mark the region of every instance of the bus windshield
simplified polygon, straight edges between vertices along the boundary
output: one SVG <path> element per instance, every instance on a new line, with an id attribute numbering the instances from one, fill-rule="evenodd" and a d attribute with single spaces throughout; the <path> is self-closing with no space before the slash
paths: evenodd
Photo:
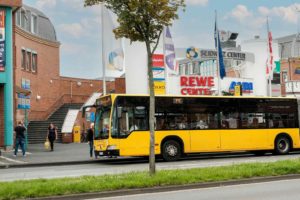
<path id="1" fill-rule="evenodd" d="M 95 134 L 94 139 L 108 139 L 109 135 L 109 127 L 110 113 L 111 109 L 109 108 L 100 108 L 102 109 L 98 109 L 96 113 L 95 130 Z"/>

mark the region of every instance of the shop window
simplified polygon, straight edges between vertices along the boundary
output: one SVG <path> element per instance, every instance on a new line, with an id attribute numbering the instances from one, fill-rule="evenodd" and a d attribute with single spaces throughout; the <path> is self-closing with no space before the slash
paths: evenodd
<path id="1" fill-rule="evenodd" d="M 26 51 L 27 50 L 23 49 L 21 51 L 21 68 L 24 69 L 26 68 Z"/>
<path id="2" fill-rule="evenodd" d="M 31 67 L 31 53 L 32 52 L 28 51 L 26 53 L 26 70 L 29 71 L 30 71 Z"/>
<path id="3" fill-rule="evenodd" d="M 36 72 L 37 70 L 37 53 L 32 53 L 32 57 L 31 70 L 32 72 Z"/>
<path id="4" fill-rule="evenodd" d="M 37 16 L 33 14 L 31 16 L 31 32 L 35 34 L 37 34 Z"/>

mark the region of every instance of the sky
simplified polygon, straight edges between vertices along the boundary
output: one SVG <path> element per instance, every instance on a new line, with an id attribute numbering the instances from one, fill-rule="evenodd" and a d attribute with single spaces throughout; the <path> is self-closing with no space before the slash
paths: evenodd
<path id="1" fill-rule="evenodd" d="M 252 39 L 256 34 L 263 38 L 267 38 L 267 32 L 266 19 L 269 18 L 269 26 L 274 38 L 295 34 L 299 28 L 300 20 L 300 0 L 186 0 L 186 11 L 179 11 L 179 19 L 174 22 L 171 31 L 175 48 L 186 48 L 193 46 L 200 48 L 214 48 L 214 35 L 215 9 L 217 12 L 219 29 L 239 33 L 237 41 L 239 43 L 244 40 Z M 99 6 L 87 7 L 83 6 L 85 0 L 23 0 L 24 4 L 34 7 L 40 10 L 49 17 L 55 28 L 58 40 L 61 44 L 60 53 L 60 72 L 62 76 L 85 78 L 97 78 L 102 76 L 101 51 L 101 14 Z"/>

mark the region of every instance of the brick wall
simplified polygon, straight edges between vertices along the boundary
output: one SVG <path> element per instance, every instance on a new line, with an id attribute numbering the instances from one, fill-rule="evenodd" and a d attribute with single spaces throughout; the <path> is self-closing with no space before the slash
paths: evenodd
<path id="1" fill-rule="evenodd" d="M 22 0 L 1 0 L 0 5 L 11 7 L 20 7 L 22 4 Z"/>
<path id="2" fill-rule="evenodd" d="M 285 70 L 287 73 L 288 81 L 300 81 L 300 74 L 296 74 L 295 72 L 296 68 L 300 69 L 300 58 L 289 58 L 291 59 L 287 59 L 281 60 L 281 83 L 282 95 L 284 96 L 286 95 L 285 88 L 285 84 L 283 80 L 283 75 L 282 75 Z"/>
<path id="3" fill-rule="evenodd" d="M 4 145 L 4 89 L 3 85 L 0 84 L 0 147 Z"/>
<path id="4" fill-rule="evenodd" d="M 52 113 L 64 103 L 84 103 L 90 96 L 93 92 L 102 92 L 102 81 L 98 80 L 82 79 L 66 77 L 61 77 L 59 73 L 60 64 L 59 53 L 60 43 L 41 39 L 30 34 L 15 26 L 14 29 L 14 62 L 14 84 L 21 87 L 22 78 L 30 80 L 31 92 L 31 108 L 28 116 L 30 120 L 44 120 Z M 30 50 L 37 53 L 37 72 L 35 73 L 22 68 L 21 65 L 22 49 Z M 125 93 L 125 78 L 121 78 L 114 81 L 107 81 L 107 92 Z M 24 118 L 24 114 L 22 110 L 16 110 L 15 121 L 21 120 Z M 15 95 L 15 109 L 17 106 L 17 95 Z M 38 95 L 40 99 L 37 98 Z"/>

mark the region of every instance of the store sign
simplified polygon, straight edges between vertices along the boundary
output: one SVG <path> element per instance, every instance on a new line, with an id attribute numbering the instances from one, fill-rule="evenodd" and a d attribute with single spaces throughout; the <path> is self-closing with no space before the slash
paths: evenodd
<path id="1" fill-rule="evenodd" d="M 186 53 L 187 58 L 196 58 L 200 57 L 202 59 L 216 59 L 217 57 L 217 51 L 215 50 L 210 50 L 204 49 L 200 50 L 195 48 L 188 48 L 187 51 L 187 55 Z M 246 55 L 245 53 L 229 51 L 223 51 L 223 57 L 224 59 L 228 59 L 243 60 L 243 61 L 246 60 Z"/>
<path id="2" fill-rule="evenodd" d="M 4 10 L 0 10 L 0 72 L 5 70 L 5 12 Z"/>
<path id="3" fill-rule="evenodd" d="M 214 79 L 214 77 L 196 76 L 181 76 L 180 79 L 181 94 L 184 95 L 211 95 L 211 88 L 215 86 Z"/>
<path id="4" fill-rule="evenodd" d="M 240 86 L 242 87 L 242 93 L 253 93 L 253 83 L 251 82 L 238 82 L 232 81 L 229 88 L 229 92 L 233 92 L 231 93 L 235 92 L 235 86 L 239 85 Z"/>
<path id="5" fill-rule="evenodd" d="M 166 89 L 165 82 L 161 81 L 154 81 L 154 91 L 155 95 L 162 95 L 166 94 Z"/>
<path id="6" fill-rule="evenodd" d="M 155 67 L 164 68 L 164 55 L 162 54 L 153 54 L 152 59 L 152 66 Z"/>
<path id="7" fill-rule="evenodd" d="M 229 58 L 231 58 L 237 60 L 244 60 L 246 59 L 246 55 L 245 53 L 237 52 L 227 52 L 223 51 L 222 54 L 223 52 L 223 57 L 224 59 Z M 203 58 L 216 58 L 217 56 L 217 51 L 213 50 L 201 50 L 200 53 L 200 57 Z"/>

